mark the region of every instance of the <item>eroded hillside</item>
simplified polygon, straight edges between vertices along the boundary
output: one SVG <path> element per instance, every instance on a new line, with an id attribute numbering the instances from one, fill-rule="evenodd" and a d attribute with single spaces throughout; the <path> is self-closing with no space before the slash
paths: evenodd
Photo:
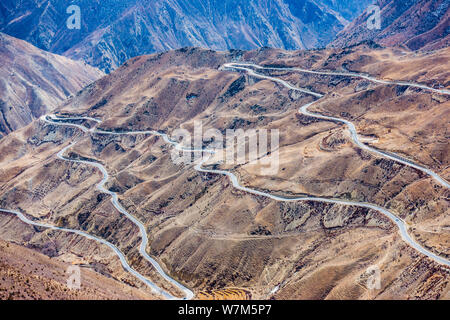
<path id="1" fill-rule="evenodd" d="M 68 159 L 81 159 L 102 163 L 109 175 L 107 189 L 118 194 L 121 205 L 144 224 L 149 237 L 148 253 L 155 258 L 169 275 L 197 293 L 226 288 L 244 289 L 253 298 L 300 299 L 436 299 L 449 297 L 449 270 L 410 247 L 402 239 L 392 221 L 378 211 L 357 206 L 308 201 L 283 202 L 237 190 L 226 176 L 195 171 L 194 164 L 174 164 L 170 155 L 173 146 L 154 134 L 110 134 L 141 130 L 155 130 L 170 134 L 179 127 L 192 131 L 195 120 L 201 120 L 205 129 L 280 129 L 280 171 L 274 175 L 263 175 L 254 164 L 214 166 L 212 162 L 205 166 L 227 169 L 237 175 L 241 183 L 270 193 L 292 197 L 306 195 L 373 203 L 389 209 L 406 221 L 415 239 L 431 251 L 448 259 L 449 237 L 448 190 L 420 171 L 359 149 L 352 143 L 345 125 L 301 115 L 297 109 L 315 99 L 311 95 L 295 92 L 269 80 L 263 80 L 234 71 L 224 71 L 220 66 L 229 61 L 249 61 L 260 65 L 293 66 L 314 70 L 350 70 L 369 73 L 377 77 L 421 82 L 433 86 L 438 82 L 449 88 L 449 75 L 446 67 L 418 69 L 418 65 L 433 65 L 437 61 L 448 63 L 448 49 L 418 56 L 410 52 L 361 45 L 348 49 L 297 52 L 263 49 L 249 52 L 233 51 L 229 53 L 190 48 L 131 59 L 118 70 L 87 87 L 57 110 L 59 116 L 86 116 L 101 119 L 101 124 L 88 120 L 65 121 L 105 131 L 90 131 L 38 120 L 0 141 L 0 208 L 22 211 L 37 221 L 87 232 L 117 245 L 135 269 L 175 296 L 183 296 L 178 289 L 163 279 L 139 253 L 140 234 L 136 225 L 112 206 L 109 196 L 95 188 L 102 176 L 94 166 L 59 159 L 57 153 L 73 143 L 64 154 Z M 417 89 L 371 83 L 361 79 L 272 70 L 263 72 L 324 95 L 313 110 L 352 121 L 365 142 L 385 151 L 397 152 L 434 170 L 448 180 L 448 96 Z M 73 250 L 115 278 L 144 289 L 145 285 L 124 271 L 113 254 L 96 255 L 97 245 L 79 247 L 66 240 L 54 249 L 47 238 L 62 237 L 38 228 L 28 228 L 26 236 L 14 236 L 14 242 L 28 244 L 49 255 L 62 256 Z M 366 268 L 378 265 L 382 276 L 382 288 L 374 291 L 366 287 Z M 26 227 L 11 215 L 1 214 L 0 219 L 0 237 L 7 240 L 12 225 Z"/>

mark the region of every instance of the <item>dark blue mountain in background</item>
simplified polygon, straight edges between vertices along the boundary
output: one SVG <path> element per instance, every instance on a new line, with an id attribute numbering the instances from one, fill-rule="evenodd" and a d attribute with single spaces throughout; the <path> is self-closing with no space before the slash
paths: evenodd
<path id="1" fill-rule="evenodd" d="M 412 50 L 432 51 L 440 48 L 447 47 L 450 43 L 450 0 L 406 0 L 402 1 L 394 0 L 378 0 L 373 4 L 380 7 L 381 24 L 380 29 L 372 29 L 367 28 L 367 22 L 370 12 L 365 12 L 355 19 L 340 33 L 330 46 L 340 47 L 353 45 L 363 41 L 369 40 L 385 46 L 395 46 L 402 45 Z"/>
<path id="2" fill-rule="evenodd" d="M 60 0 L 2 0 L 0 4 L 0 31 L 29 42 L 42 49 L 67 56 L 74 59 L 83 60 L 108 72 L 114 69 L 128 59 L 135 56 L 189 46 L 199 46 L 216 50 L 237 49 L 250 49 L 266 46 L 288 49 L 305 49 L 323 47 L 330 43 L 345 26 L 360 14 L 373 0 L 176 0 L 80 0 L 76 1 Z M 66 20 L 71 15 L 66 13 L 66 8 L 72 4 L 78 5 L 81 10 L 81 29 L 67 29 Z"/>

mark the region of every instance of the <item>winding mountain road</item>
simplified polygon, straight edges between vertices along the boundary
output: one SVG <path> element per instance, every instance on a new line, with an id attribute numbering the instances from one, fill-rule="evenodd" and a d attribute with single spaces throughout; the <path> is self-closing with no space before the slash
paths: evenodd
<path id="1" fill-rule="evenodd" d="M 429 90 L 443 94 L 450 94 L 450 90 L 441 90 L 432 88 L 424 85 L 409 83 L 401 81 L 396 82 L 392 81 L 379 80 L 369 76 L 354 74 L 356 73 L 337 73 L 313 71 L 309 71 L 297 68 L 267 68 L 252 64 L 242 63 L 227 63 L 222 67 L 244 71 L 250 75 L 257 78 L 265 79 L 279 83 L 287 88 L 291 90 L 308 94 L 320 99 L 324 96 L 319 93 L 313 92 L 307 89 L 295 87 L 286 81 L 281 79 L 260 74 L 254 71 L 251 67 L 261 70 L 284 70 L 306 72 L 324 75 L 334 75 L 356 77 L 363 78 L 375 82 L 385 84 L 394 84 L 414 87 Z M 431 170 L 410 160 L 395 154 L 377 149 L 369 146 L 360 141 L 357 132 L 355 125 L 351 122 L 347 120 L 339 118 L 327 116 L 309 111 L 308 108 L 321 100 L 317 100 L 299 108 L 299 112 L 307 116 L 327 120 L 343 123 L 349 128 L 353 142 L 360 148 L 383 157 L 387 158 L 418 170 L 430 176 L 441 185 L 447 188 L 450 188 L 450 183 Z"/>
<path id="2" fill-rule="evenodd" d="M 399 229 L 400 234 L 403 240 L 419 252 L 425 255 L 439 263 L 450 267 L 450 261 L 438 255 L 423 247 L 418 243 L 409 235 L 407 223 L 402 219 L 386 209 L 376 205 L 368 203 L 357 202 L 346 200 L 315 197 L 301 197 L 291 198 L 279 196 L 243 186 L 239 182 L 237 177 L 234 173 L 224 170 L 204 169 L 203 164 L 207 162 L 210 157 L 205 156 L 195 165 L 194 169 L 200 172 L 224 175 L 228 177 L 236 189 L 256 195 L 266 197 L 276 201 L 292 202 L 297 201 L 314 201 L 334 204 L 355 206 L 375 210 L 381 213 L 390 219 Z M 141 234 L 146 236 L 146 232 L 144 226 L 124 209 L 119 204 L 115 193 L 103 188 L 109 176 L 104 167 L 100 164 L 87 161 L 66 159 L 62 155 L 72 144 L 63 149 L 58 153 L 58 157 L 68 161 L 80 162 L 96 166 L 103 172 L 103 179 L 97 186 L 100 191 L 107 193 L 111 195 L 114 206 L 132 220 L 136 225 L 140 226 Z M 184 148 L 177 142 L 169 138 L 167 134 L 162 133 L 155 131 L 137 131 L 142 134 L 151 134 L 161 136 L 163 140 L 178 149 L 190 152 L 198 152 L 202 151 L 209 154 L 214 154 L 214 150 L 205 149 L 201 150 Z M 132 132 L 112 133 L 95 129 L 90 129 L 90 132 L 105 134 L 115 134 L 119 135 L 136 134 L 136 132 Z M 155 261 L 145 253 L 145 248 L 148 242 L 146 240 L 144 245 L 144 240 L 141 244 L 140 252 L 150 261 Z M 54 124 L 56 123 L 46 118 L 42 118 L 48 122 Z M 49 119 L 55 119 L 56 116 L 50 115 Z M 307 108 L 310 104 L 299 109 Z M 64 122 L 63 125 L 71 125 Z"/>
<path id="3" fill-rule="evenodd" d="M 23 222 L 30 225 L 59 231 L 69 233 L 80 235 L 88 239 L 93 240 L 100 243 L 105 245 L 112 249 L 119 258 L 122 265 L 125 270 L 129 272 L 148 286 L 156 293 L 159 294 L 168 299 L 175 299 L 170 295 L 138 272 L 129 265 L 124 255 L 116 246 L 105 240 L 101 238 L 93 236 L 80 230 L 64 228 L 55 226 L 49 224 L 41 223 L 28 219 L 24 214 L 18 211 L 5 209 L 0 209 L 0 212 L 4 212 L 15 215 Z"/>
<path id="4" fill-rule="evenodd" d="M 119 202 L 117 194 L 105 188 L 105 184 L 109 179 L 109 175 L 104 166 L 100 163 L 82 160 L 76 160 L 64 157 L 64 154 L 68 148 L 74 147 L 75 143 L 67 146 L 60 151 L 57 155 L 59 159 L 72 162 L 86 164 L 95 167 L 100 170 L 103 176 L 102 180 L 97 185 L 97 189 L 103 193 L 109 194 L 111 197 L 111 201 L 113 205 L 119 212 L 123 214 L 139 228 L 141 238 L 141 242 L 139 249 L 140 254 L 148 261 L 149 261 L 159 274 L 167 281 L 182 291 L 185 295 L 185 299 L 192 299 L 193 295 L 193 292 L 166 274 L 156 260 L 149 256 L 146 250 L 148 243 L 148 235 L 145 226 L 136 218 L 125 210 Z M 161 289 L 147 279 L 145 283 L 149 285 L 156 293 L 160 294 L 169 299 L 176 299 L 167 292 Z M 134 131 L 128 134 L 136 134 Z M 141 281 L 143 276 L 140 276 Z"/>
<path id="5" fill-rule="evenodd" d="M 450 261 L 433 253 L 416 242 L 408 233 L 408 226 L 405 221 L 386 209 L 373 204 L 345 200 L 315 197 L 303 197 L 291 198 L 279 196 L 240 185 L 236 175 L 228 171 L 203 168 L 203 164 L 207 162 L 210 157 L 203 157 L 194 167 L 198 172 L 226 175 L 236 189 L 256 195 L 266 197 L 276 201 L 292 202 L 297 201 L 314 201 L 334 204 L 354 206 L 375 210 L 381 213 L 391 220 L 398 228 L 403 241 L 419 252 L 439 263 L 450 267 Z M 141 240 L 139 251 L 144 258 L 151 263 L 157 272 L 167 281 L 183 292 L 186 299 L 193 299 L 193 292 L 166 274 L 160 266 L 146 251 L 148 243 L 148 235 L 144 225 L 137 219 L 123 208 L 119 202 L 117 194 L 105 188 L 105 184 L 109 178 L 109 174 L 102 164 L 90 161 L 69 159 L 63 155 L 68 149 L 74 146 L 77 142 L 66 146 L 57 153 L 57 157 L 61 160 L 85 164 L 96 167 L 102 173 L 103 177 L 97 185 L 98 190 L 111 196 L 111 201 L 115 208 L 129 219 L 139 228 Z M 244 71 L 255 77 L 267 79 L 281 84 L 289 89 L 308 94 L 320 99 L 323 95 L 307 89 L 298 88 L 281 79 L 256 73 L 252 68 L 297 71 L 316 74 L 346 76 L 357 77 L 384 84 L 394 84 L 405 85 L 425 89 L 444 94 L 450 94 L 450 91 L 431 88 L 424 85 L 401 82 L 394 82 L 376 79 L 370 76 L 351 73 L 313 71 L 296 68 L 267 68 L 252 64 L 244 63 L 228 63 L 223 66 L 225 68 Z M 58 227 L 30 220 L 22 212 L 6 209 L 0 209 L 1 211 L 16 215 L 23 222 L 32 225 L 80 235 L 108 246 L 116 253 L 125 269 L 149 286 L 154 292 L 168 299 L 177 299 L 131 267 L 128 263 L 124 255 L 117 247 L 105 240 L 88 234 L 79 230 Z M 82 125 L 66 122 L 82 120 L 92 121 L 100 124 L 101 120 L 89 117 L 74 117 L 64 118 L 53 115 L 41 116 L 41 120 L 53 125 L 76 127 L 86 133 L 121 135 L 152 134 L 162 137 L 165 142 L 170 144 L 177 149 L 192 152 L 201 152 L 215 154 L 215 150 L 205 149 L 190 149 L 182 147 L 178 142 L 171 140 L 167 134 L 153 131 L 109 132 L 97 129 L 95 125 L 89 129 Z M 394 154 L 372 148 L 359 141 L 355 126 L 351 122 L 344 119 L 330 117 L 308 111 L 308 107 L 317 102 L 315 101 L 299 108 L 299 112 L 312 117 L 341 122 L 348 126 L 354 143 L 361 148 L 417 169 L 429 175 L 439 183 L 448 188 L 450 184 L 434 172 L 409 160 Z"/>
<path id="6" fill-rule="evenodd" d="M 406 81 L 398 81 L 386 80 L 378 79 L 369 75 L 352 72 L 344 72 L 322 71 L 309 70 L 300 68 L 292 67 L 266 67 L 251 63 L 243 62 L 237 63 L 234 62 L 230 63 L 226 63 L 221 67 L 228 68 L 243 68 L 252 67 L 256 69 L 262 70 L 285 71 L 294 71 L 302 73 L 306 73 L 319 75 L 338 76 L 350 77 L 364 79 L 376 83 L 388 85 L 395 85 L 406 86 L 428 90 L 437 93 L 443 94 L 450 95 L 450 90 L 444 89 L 438 89 L 422 84 L 415 83 Z"/>
<path id="7" fill-rule="evenodd" d="M 450 261 L 433 253 L 416 242 L 408 233 L 408 227 L 406 222 L 402 219 L 386 209 L 376 205 L 368 203 L 358 202 L 336 199 L 316 197 L 301 197 L 291 198 L 274 195 L 269 193 L 253 189 L 243 186 L 239 183 L 238 178 L 231 172 L 220 170 L 206 169 L 202 168 L 203 163 L 208 160 L 205 158 L 204 160 L 196 165 L 195 169 L 200 172 L 220 174 L 228 176 L 234 187 L 239 190 L 259 196 L 267 197 L 276 201 L 290 202 L 301 201 L 311 201 L 328 203 L 332 204 L 347 205 L 371 209 L 380 212 L 392 221 L 399 229 L 402 239 L 408 244 L 419 252 L 441 264 L 448 266 L 450 266 Z"/>
<path id="8" fill-rule="evenodd" d="M 146 251 L 148 243 L 148 235 L 145 226 L 137 219 L 123 208 L 119 201 L 117 194 L 105 188 L 105 185 L 109 178 L 109 175 L 105 167 L 101 163 L 96 162 L 66 158 L 64 154 L 68 149 L 74 146 L 78 142 L 73 142 L 62 149 L 57 153 L 57 157 L 62 160 L 90 165 L 99 169 L 103 176 L 101 180 L 96 186 L 98 190 L 111 196 L 111 201 L 113 205 L 119 212 L 123 214 L 139 228 L 141 243 L 139 247 L 139 252 L 155 269 L 165 280 L 173 285 L 183 292 L 185 296 L 184 299 L 189 300 L 193 298 L 194 294 L 191 290 L 187 288 L 166 274 L 157 261 L 152 258 Z M 129 266 L 123 253 L 115 246 L 106 240 L 92 236 L 84 232 L 74 229 L 62 228 L 46 224 L 35 222 L 25 217 L 23 213 L 17 211 L 5 209 L 0 209 L 2 211 L 14 214 L 22 221 L 32 225 L 78 234 L 106 245 L 115 251 L 121 262 L 124 269 L 128 271 L 142 281 L 156 293 L 167 299 L 173 300 L 177 298 L 161 288 L 141 274 Z M 99 124 L 101 120 L 89 117 L 79 117 L 61 118 L 53 114 L 41 116 L 41 120 L 52 125 L 67 126 L 78 128 L 85 133 L 91 133 L 121 135 L 150 134 L 155 134 L 163 137 L 165 141 L 171 142 L 167 135 L 153 131 L 137 131 L 118 133 L 98 130 L 94 127 L 88 129 L 82 125 L 65 122 L 67 121 L 84 120 L 94 121 Z"/>

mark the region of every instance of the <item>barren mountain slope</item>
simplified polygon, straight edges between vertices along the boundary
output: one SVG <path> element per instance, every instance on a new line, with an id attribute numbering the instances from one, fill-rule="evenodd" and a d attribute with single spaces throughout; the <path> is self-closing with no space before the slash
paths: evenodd
<path id="1" fill-rule="evenodd" d="M 285 181 L 281 188 L 285 192 L 347 197 L 379 204 L 392 209 L 412 223 L 419 223 L 415 231 L 431 243 L 437 239 L 433 235 L 435 229 L 440 230 L 441 243 L 439 250 L 448 255 L 448 243 L 450 236 L 445 229 L 449 222 L 447 190 L 430 178 L 415 170 L 385 159 L 380 159 L 361 151 L 351 143 L 346 129 L 339 128 L 308 139 L 293 138 L 293 145 L 285 150 L 286 156 L 281 158 L 282 166 L 286 167 L 282 175 L 291 182 Z M 450 119 L 448 96 L 402 86 L 373 84 L 365 80 L 349 81 L 349 78 L 311 75 L 301 72 L 271 72 L 301 87 L 312 88 L 327 95 L 309 110 L 352 121 L 367 144 L 379 149 L 397 153 L 433 169 L 448 181 L 450 177 L 449 164 L 448 123 Z M 371 50 L 365 45 L 360 47 L 313 53 L 314 61 L 288 52 L 269 51 L 263 58 L 254 57 L 255 62 L 270 65 L 276 55 L 278 65 L 302 67 L 318 70 L 334 70 L 344 68 L 359 72 L 365 72 L 383 79 L 400 79 L 427 84 L 432 87 L 450 87 L 448 65 L 450 51 L 446 48 L 433 53 L 419 55 L 394 49 L 381 49 Z M 241 173 L 242 177 L 248 176 L 248 184 L 264 188 L 274 185 L 271 177 L 254 178 L 257 167 L 247 165 Z M 315 125 L 310 119 L 296 115 L 302 125 Z M 349 164 L 349 158 L 354 159 L 358 164 Z M 371 166 L 366 166 L 365 161 L 373 162 Z M 298 160 L 303 164 L 299 169 Z"/>
<path id="2" fill-rule="evenodd" d="M 4 135 L 28 124 L 33 120 L 44 114 L 53 110 L 64 100 L 91 82 L 98 79 L 104 75 L 101 71 L 82 62 L 77 62 L 70 59 L 43 51 L 21 40 L 0 33 L 0 138 Z"/>
<path id="3" fill-rule="evenodd" d="M 150 239 L 147 251 L 158 260 L 167 273 L 195 291 L 235 287 L 248 289 L 254 298 L 377 299 L 389 298 L 436 299 L 449 297 L 449 275 L 445 268 L 417 252 L 404 243 L 393 224 L 379 212 L 355 206 L 334 205 L 311 201 L 280 202 L 236 190 L 225 176 L 214 174 L 202 174 L 194 170 L 193 164 L 174 164 L 170 156 L 171 146 L 162 139 L 149 134 L 115 135 L 100 133 L 82 133 L 79 129 L 36 121 L 0 141 L 0 152 L 6 156 L 0 161 L 0 208 L 19 209 L 43 222 L 85 231 L 103 238 L 118 246 L 137 270 L 176 295 L 181 294 L 166 283 L 136 251 L 140 241 L 136 226 L 113 208 L 108 196 L 100 193 L 95 187 L 102 176 L 92 166 L 56 159 L 56 153 L 72 142 L 77 142 L 64 154 L 73 159 L 89 159 L 101 162 L 111 176 L 106 187 L 118 194 L 123 207 L 145 224 Z M 345 127 L 336 123 L 303 116 L 297 113 L 299 107 L 313 100 L 311 96 L 291 92 L 271 81 L 258 79 L 234 72 L 217 70 L 224 62 L 235 60 L 333 70 L 345 67 L 370 72 L 380 77 L 390 77 L 431 83 L 435 79 L 448 84 L 447 68 L 429 68 L 429 73 L 415 72 L 412 62 L 430 63 L 448 55 L 446 50 L 418 57 L 409 52 L 375 48 L 365 45 L 349 49 L 296 52 L 263 49 L 255 51 L 223 53 L 191 48 L 132 59 L 116 71 L 87 87 L 58 110 L 59 115 L 87 115 L 103 119 L 98 128 L 117 132 L 153 129 L 171 133 L 180 126 L 192 132 L 193 120 L 202 120 L 204 128 L 231 129 L 267 128 L 280 130 L 280 171 L 274 176 L 263 175 L 251 164 L 222 167 L 233 171 L 244 185 L 257 187 L 277 194 L 326 196 L 375 203 L 387 207 L 410 223 L 418 241 L 440 255 L 448 257 L 448 191 L 416 170 L 359 150 L 350 142 Z M 366 106 L 389 104 L 404 108 L 411 107 L 406 101 L 421 101 L 427 108 L 411 106 L 420 118 L 432 112 L 441 112 L 441 104 L 448 104 L 446 97 L 415 89 L 399 90 L 393 86 L 369 84 L 362 80 L 284 72 L 272 72 L 277 76 L 326 95 L 316 109 L 354 121 L 358 130 L 374 143 L 396 139 L 397 132 L 403 132 L 404 114 Z M 439 141 L 428 141 L 425 134 L 414 140 L 402 139 L 400 151 L 445 176 L 448 153 L 435 162 L 426 157 L 414 158 L 413 150 L 423 147 L 431 156 L 439 147 Z M 52 253 L 58 256 L 74 250 L 85 259 L 90 258 L 119 279 L 125 274 L 111 256 L 100 259 L 93 252 L 95 246 L 82 250 L 66 241 Z M 372 265 L 379 265 L 382 277 L 382 289 L 377 291 L 367 290 L 365 270 Z M 371 121 L 370 132 L 363 123 L 381 113 L 398 120 L 399 127 L 388 132 L 381 121 Z M 31 231 L 29 235 L 17 243 L 31 242 L 42 251 L 49 245 L 42 230 Z M 436 136 L 445 137 L 445 112 L 431 122 Z M 1 214 L 0 219 L 0 237 L 4 240 L 10 231 L 11 216 Z M 383 101 L 373 101 L 371 92 L 381 92 Z M 75 121 L 88 127 L 96 124 L 91 121 Z M 359 95 L 360 105 L 355 106 L 354 95 Z M 133 283 L 140 288 L 144 286 L 134 278 Z"/>
<path id="4" fill-rule="evenodd" d="M 155 299 L 156 297 L 144 291 L 138 290 L 130 286 L 90 270 L 96 266 L 84 265 L 81 266 L 81 290 L 67 289 L 66 282 L 70 274 L 67 271 L 71 263 L 80 263 L 77 256 L 69 254 L 56 259 L 10 242 L 0 241 L 0 250 L 1 254 L 0 259 L 0 299 L 5 300 L 21 299 L 34 300 L 41 300 L 58 299 L 62 300 L 75 299 Z"/>

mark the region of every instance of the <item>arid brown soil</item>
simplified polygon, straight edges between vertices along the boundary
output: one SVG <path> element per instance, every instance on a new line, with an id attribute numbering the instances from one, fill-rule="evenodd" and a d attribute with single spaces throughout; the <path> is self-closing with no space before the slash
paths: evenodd
<path id="1" fill-rule="evenodd" d="M 449 271 L 406 245 L 391 222 L 380 213 L 353 206 L 334 205 L 311 201 L 288 203 L 278 202 L 236 190 L 225 176 L 198 173 L 191 165 L 175 165 L 170 158 L 171 147 L 160 138 L 151 135 L 117 136 L 98 134 L 83 134 L 77 129 L 35 121 L 31 125 L 0 140 L 0 207 L 21 210 L 43 222 L 86 231 L 116 244 L 135 268 L 174 294 L 178 294 L 138 254 L 139 235 L 136 226 L 113 208 L 109 199 L 95 188 L 102 175 L 93 167 L 56 159 L 56 153 L 71 142 L 78 141 L 65 155 L 74 158 L 88 158 L 102 163 L 111 175 L 106 187 L 118 193 L 122 206 L 146 225 L 150 244 L 148 250 L 170 275 L 197 293 L 230 288 L 246 289 L 255 299 L 449 299 Z M 448 192 L 428 177 L 408 167 L 359 150 L 351 141 L 344 126 L 303 116 L 297 113 L 299 107 L 313 100 L 311 96 L 295 94 L 270 81 L 256 79 L 234 72 L 217 70 L 223 62 L 239 59 L 267 65 L 283 65 L 332 70 L 345 68 L 370 73 L 381 78 L 409 80 L 431 84 L 438 81 L 449 87 L 450 75 L 445 67 L 433 67 L 432 60 L 448 64 L 448 48 L 418 57 L 411 52 L 394 49 L 374 49 L 364 45 L 348 49 L 296 52 L 265 49 L 247 52 L 218 53 L 200 49 L 186 49 L 132 59 L 116 71 L 85 89 L 58 110 L 60 115 L 79 114 L 102 118 L 101 129 L 116 131 L 154 129 L 170 133 L 181 126 L 192 132 L 194 120 L 202 120 L 204 128 L 231 129 L 267 128 L 280 130 L 280 172 L 276 175 L 263 175 L 254 164 L 221 165 L 237 174 L 243 184 L 283 195 L 312 195 L 375 203 L 390 209 L 406 220 L 417 240 L 442 256 L 448 255 Z M 424 91 L 367 83 L 361 80 L 308 75 L 289 72 L 272 72 L 277 76 L 326 95 L 313 110 L 352 120 L 368 143 L 380 149 L 398 152 L 448 177 L 448 102 L 446 97 Z M 119 280 L 125 278 L 143 291 L 143 285 L 125 273 L 112 254 L 97 255 L 98 245 L 78 246 L 61 239 L 53 249 L 44 232 L 30 227 L 24 236 L 13 236 L 16 243 L 34 246 L 57 258 L 75 249 L 79 257 L 103 264 L 104 272 Z M 0 238 L 9 242 L 18 224 L 11 216 L 0 215 Z M 381 289 L 367 289 L 365 270 L 375 264 L 381 270 Z"/>
<path id="2" fill-rule="evenodd" d="M 154 295 L 138 289 L 112 278 L 108 275 L 102 275 L 92 270 L 93 266 L 84 264 L 80 265 L 80 288 L 69 288 L 66 284 L 71 272 L 66 272 L 71 265 L 79 265 L 80 261 L 75 259 L 68 254 L 62 257 L 52 258 L 35 250 L 0 240 L 0 300 L 50 300 L 57 299 L 61 300 L 70 299 L 94 300 L 103 299 L 156 299 Z"/>

